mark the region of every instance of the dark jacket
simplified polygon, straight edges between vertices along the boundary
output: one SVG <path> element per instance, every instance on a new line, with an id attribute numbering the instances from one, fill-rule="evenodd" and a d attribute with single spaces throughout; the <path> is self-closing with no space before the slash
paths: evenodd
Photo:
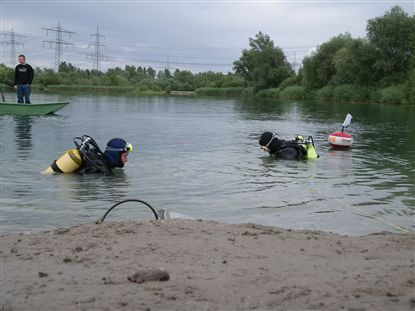
<path id="1" fill-rule="evenodd" d="M 25 65 L 18 64 L 15 69 L 14 81 L 14 85 L 23 84 L 27 84 L 31 85 L 33 81 L 34 77 L 34 71 L 32 67 L 28 64 L 23 64 Z"/>

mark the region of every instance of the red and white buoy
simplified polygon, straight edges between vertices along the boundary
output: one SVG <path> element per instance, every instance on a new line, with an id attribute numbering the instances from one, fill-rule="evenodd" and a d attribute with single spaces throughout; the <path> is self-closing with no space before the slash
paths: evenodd
<path id="1" fill-rule="evenodd" d="M 346 149 L 350 148 L 353 142 L 353 139 L 351 134 L 344 132 L 344 128 L 346 128 L 350 125 L 352 117 L 350 114 L 347 114 L 346 118 L 343 124 L 343 127 L 341 132 L 334 132 L 329 135 L 328 141 L 331 146 L 336 149 Z"/>
<path id="2" fill-rule="evenodd" d="M 345 132 L 334 132 L 329 135 L 328 141 L 330 145 L 334 148 L 341 149 L 346 149 L 351 147 L 353 140 L 352 135 Z"/>

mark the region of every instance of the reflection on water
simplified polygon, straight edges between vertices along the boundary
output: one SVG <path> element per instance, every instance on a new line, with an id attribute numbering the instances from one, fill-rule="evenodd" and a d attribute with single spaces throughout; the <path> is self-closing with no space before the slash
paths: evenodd
<path id="1" fill-rule="evenodd" d="M 144 97 L 68 96 L 61 98 L 38 98 L 38 100 L 67 100 L 72 103 L 54 116 L 23 118 L 0 116 L 1 186 L 1 228 L 4 233 L 45 229 L 97 220 L 111 205 L 124 199 L 135 198 L 147 201 L 156 208 L 166 208 L 173 212 L 197 218 L 211 219 L 233 223 L 252 222 L 289 228 L 326 230 L 347 234 L 362 234 L 386 230 L 399 232 L 392 224 L 414 229 L 415 189 L 415 140 L 410 139 L 415 130 L 415 110 L 409 107 L 359 104 L 282 101 L 252 99 L 234 100 L 169 97 Z M 134 152 L 130 154 L 128 164 L 113 176 L 87 175 L 44 175 L 39 173 L 66 150 L 73 148 L 72 138 L 84 134 L 91 135 L 101 147 L 112 137 L 123 137 L 134 145 Z M 258 139 L 263 131 L 275 131 L 282 139 L 292 139 L 298 134 L 313 136 L 320 158 L 313 161 L 285 161 L 270 157 L 259 150 Z M 352 125 L 348 130 L 354 137 L 353 149 L 344 151 L 332 150 L 327 142 L 328 134 L 341 129 L 341 124 L 347 112 L 354 116 Z M 132 206 L 123 206 L 110 217 L 115 220 L 138 219 L 150 219 L 148 211 Z"/>
<path id="2" fill-rule="evenodd" d="M 62 197 L 62 199 L 70 201 L 92 201 L 96 200 L 103 201 L 119 201 L 127 196 L 128 192 L 127 190 L 130 186 L 127 175 L 121 170 L 116 170 L 113 176 L 103 176 L 99 174 L 76 174 L 54 175 L 50 178 L 56 178 L 57 191 Z"/>
<path id="3" fill-rule="evenodd" d="M 27 158 L 30 154 L 32 146 L 32 138 L 31 131 L 32 127 L 33 117 L 27 116 L 15 116 L 13 118 L 15 122 L 15 130 L 17 150 L 16 154 L 20 157 Z"/>

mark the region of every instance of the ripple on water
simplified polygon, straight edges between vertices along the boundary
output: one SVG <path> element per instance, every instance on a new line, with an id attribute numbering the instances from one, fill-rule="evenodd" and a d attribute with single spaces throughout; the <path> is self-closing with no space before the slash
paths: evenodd
<path id="1" fill-rule="evenodd" d="M 168 208 L 172 213 L 229 222 L 255 222 L 289 228 L 318 229 L 350 234 L 361 234 L 394 229 L 389 225 L 372 217 L 382 217 L 387 221 L 412 228 L 415 202 L 415 145 L 406 139 L 413 133 L 414 112 L 401 107 L 371 106 L 355 104 L 330 103 L 330 110 L 326 104 L 305 102 L 248 101 L 169 97 L 136 98 L 103 96 L 54 96 L 34 94 L 34 100 L 68 100 L 72 103 L 55 116 L 20 119 L 1 115 L 0 129 L 1 175 L 1 226 L 3 231 L 12 232 L 45 229 L 96 220 L 114 203 L 129 198 L 141 198 L 158 208 Z M 54 159 L 73 146 L 72 138 L 83 134 L 90 134 L 103 147 L 110 137 L 124 137 L 135 146 L 124 170 L 110 177 L 67 175 L 48 176 L 40 174 Z M 274 131 L 283 139 L 292 139 L 297 134 L 313 135 L 320 158 L 314 161 L 281 161 L 263 154 L 258 147 L 258 138 L 263 131 Z M 347 130 L 353 134 L 355 141 L 352 149 L 344 151 L 332 150 L 327 143 L 328 133 L 338 130 L 347 111 L 354 115 L 354 124 Z M 148 211 L 133 204 L 120 207 L 110 220 L 152 218 Z M 367 111 L 376 111 L 368 116 Z"/>

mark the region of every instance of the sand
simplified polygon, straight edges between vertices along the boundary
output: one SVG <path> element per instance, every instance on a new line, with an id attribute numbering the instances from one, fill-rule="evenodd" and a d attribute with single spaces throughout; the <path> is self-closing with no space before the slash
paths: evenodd
<path id="1" fill-rule="evenodd" d="M 165 220 L 158 221 L 88 224 L 47 232 L 1 236 L 1 310 L 256 310 L 415 310 L 415 267 L 414 260 L 415 240 L 413 235 L 401 235 L 382 233 L 359 237 L 351 237 L 315 231 L 298 231 L 281 229 L 252 224 L 232 225 L 208 221 L 186 220 Z"/>

